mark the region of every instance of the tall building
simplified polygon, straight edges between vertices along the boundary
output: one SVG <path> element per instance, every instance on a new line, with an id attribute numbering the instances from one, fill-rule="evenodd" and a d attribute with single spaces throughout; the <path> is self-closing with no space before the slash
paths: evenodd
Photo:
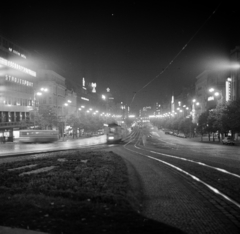
<path id="1" fill-rule="evenodd" d="M 230 83 L 228 84 L 232 87 L 229 87 L 229 91 L 230 91 L 229 95 L 231 100 L 235 100 L 240 99 L 240 66 L 239 68 L 240 62 L 240 46 L 238 46 L 230 52 L 230 58 L 233 65 L 237 64 L 235 65 L 238 65 L 233 67 L 232 66 L 231 73 L 229 81 Z"/>
<path id="2" fill-rule="evenodd" d="M 225 83 L 227 79 L 228 75 L 228 71 L 220 70 L 222 71 L 215 71 L 205 70 L 200 74 L 196 77 L 195 90 L 196 99 L 200 104 L 197 110 L 198 114 L 199 114 L 207 110 L 207 109 L 216 107 L 217 103 L 225 103 L 225 95 L 226 97 L 225 88 Z M 211 88 L 218 92 L 220 96 L 216 96 L 208 90 L 212 89 Z"/>
<path id="3" fill-rule="evenodd" d="M 37 74 L 34 66 L 31 60 L 31 55 L 25 50 L 14 43 L 5 38 L 0 35 L 0 136 L 1 140 L 4 137 L 6 141 L 12 141 L 14 136 L 17 136 L 19 129 L 25 128 L 31 125 L 30 112 L 34 110 L 35 106 L 34 99 L 34 90 L 37 78 Z"/>

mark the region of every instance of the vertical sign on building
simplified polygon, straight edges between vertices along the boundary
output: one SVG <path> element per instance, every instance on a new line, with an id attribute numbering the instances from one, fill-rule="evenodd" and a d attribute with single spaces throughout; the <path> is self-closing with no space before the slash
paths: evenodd
<path id="1" fill-rule="evenodd" d="M 226 83 L 226 102 L 231 101 L 231 93 L 232 83 L 232 79 L 231 78 L 227 78 Z"/>

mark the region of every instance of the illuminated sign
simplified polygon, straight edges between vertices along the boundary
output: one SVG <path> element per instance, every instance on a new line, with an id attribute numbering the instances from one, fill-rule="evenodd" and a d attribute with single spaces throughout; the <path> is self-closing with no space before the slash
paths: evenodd
<path id="1" fill-rule="evenodd" d="M 84 97 L 81 97 L 82 100 L 88 101 L 90 100 Z"/>
<path id="2" fill-rule="evenodd" d="M 8 60 L 4 59 L 0 57 L 0 64 L 2 64 L 9 67 L 16 69 L 32 76 L 36 77 L 36 72 L 29 69 L 21 66 L 15 63 Z"/>
<path id="3" fill-rule="evenodd" d="M 96 83 L 92 83 L 91 85 L 93 89 L 92 88 L 92 93 L 96 93 L 96 89 L 97 85 Z"/>
<path id="4" fill-rule="evenodd" d="M 230 78 L 228 78 L 226 82 L 226 100 L 227 102 L 231 100 L 231 87 L 232 79 Z"/>
<path id="5" fill-rule="evenodd" d="M 28 86 L 33 87 L 33 83 L 26 80 L 24 80 L 14 77 L 6 75 L 5 80 L 8 81 L 14 82 L 17 83 Z"/>
<path id="6" fill-rule="evenodd" d="M 14 50 L 11 48 L 9 48 L 9 51 L 12 52 L 17 55 L 26 59 L 26 56 L 25 55 L 18 52 L 19 51 Z"/>
<path id="7" fill-rule="evenodd" d="M 85 85 L 85 80 L 83 76 L 82 83 L 83 88 Z"/>

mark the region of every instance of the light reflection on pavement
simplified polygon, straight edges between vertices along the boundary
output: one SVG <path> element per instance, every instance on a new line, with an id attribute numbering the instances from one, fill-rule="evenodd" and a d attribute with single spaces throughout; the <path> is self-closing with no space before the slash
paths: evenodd
<path id="1" fill-rule="evenodd" d="M 73 139 L 75 140 L 57 141 L 59 142 L 49 143 L 38 143 L 24 144 L 16 142 L 17 143 L 10 143 L 0 144 L 0 157 L 9 155 L 26 153 L 39 152 L 43 152 L 49 150 L 61 150 L 75 148 L 80 148 L 88 146 L 91 146 L 83 142 L 83 139 Z"/>

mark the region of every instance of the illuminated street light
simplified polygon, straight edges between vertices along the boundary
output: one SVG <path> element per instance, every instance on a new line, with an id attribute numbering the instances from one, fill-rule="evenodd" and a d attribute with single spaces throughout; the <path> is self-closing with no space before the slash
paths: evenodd
<path id="1" fill-rule="evenodd" d="M 217 91 L 214 88 L 211 88 L 209 89 L 209 92 L 213 93 L 214 96 L 218 97 L 218 96 L 221 96 L 221 100 L 223 97 L 222 97 L 222 92 Z M 215 98 L 213 97 L 213 99 Z M 214 92 L 214 93 L 213 92 Z M 210 99 L 211 100 L 211 99 Z"/>
<path id="2" fill-rule="evenodd" d="M 41 92 L 37 92 L 36 95 L 38 96 L 42 96 L 42 93 Z"/>
<path id="3" fill-rule="evenodd" d="M 41 91 L 46 92 L 49 90 L 46 88 L 40 88 Z"/>

